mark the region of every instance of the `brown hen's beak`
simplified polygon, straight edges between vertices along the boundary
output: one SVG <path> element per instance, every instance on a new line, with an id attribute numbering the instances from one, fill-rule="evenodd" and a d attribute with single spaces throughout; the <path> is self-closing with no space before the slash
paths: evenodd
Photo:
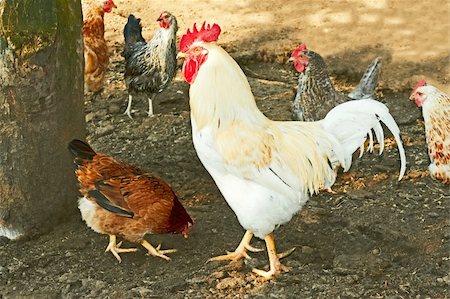
<path id="1" fill-rule="evenodd" d="M 177 59 L 182 58 L 184 59 L 187 55 L 187 54 L 180 51 L 180 53 L 179 51 L 176 57 Z"/>
<path id="2" fill-rule="evenodd" d="M 189 226 L 189 227 L 184 229 L 181 234 L 182 234 L 185 239 L 188 239 L 190 235 L 191 231 L 190 233 L 190 228 L 192 226 Z"/>
<path id="3" fill-rule="evenodd" d="M 193 223 L 190 222 L 186 225 L 188 226 L 184 228 L 181 233 L 185 239 L 189 239 L 188 238 L 190 235 L 193 224 Z"/>

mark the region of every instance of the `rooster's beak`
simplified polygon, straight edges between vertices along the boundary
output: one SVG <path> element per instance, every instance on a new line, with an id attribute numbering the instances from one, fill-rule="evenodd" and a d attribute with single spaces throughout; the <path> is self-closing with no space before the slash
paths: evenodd
<path id="1" fill-rule="evenodd" d="M 185 54 L 187 53 L 179 52 L 178 53 L 176 57 L 177 59 L 182 58 L 184 59 L 187 55 Z"/>

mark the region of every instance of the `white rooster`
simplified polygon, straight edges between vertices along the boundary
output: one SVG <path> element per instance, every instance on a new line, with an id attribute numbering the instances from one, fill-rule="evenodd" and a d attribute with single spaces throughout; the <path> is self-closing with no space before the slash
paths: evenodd
<path id="1" fill-rule="evenodd" d="M 370 147 L 374 146 L 371 132 L 373 129 L 383 151 L 383 132 L 380 121 L 386 124 L 394 136 L 398 145 L 401 161 L 400 179 L 405 171 L 405 155 L 399 134 L 399 129 L 385 105 L 373 100 L 364 100 L 347 102 L 336 107 L 329 112 L 325 119 L 316 122 L 272 121 L 265 117 L 258 109 L 248 82 L 242 70 L 227 52 L 213 42 L 217 40 L 221 30 L 217 24 L 205 26 L 205 22 L 199 31 L 194 24 L 193 32 L 189 30 L 180 40 L 180 52 L 177 56 L 185 58 L 182 71 L 185 79 L 190 85 L 190 98 L 192 133 L 194 146 L 201 161 L 214 180 L 227 202 L 235 213 L 241 225 L 247 230 L 241 242 L 235 251 L 210 260 L 233 260 L 248 257 L 246 250 L 257 250 L 249 245 L 253 235 L 265 240 L 270 263 L 270 271 L 253 269 L 254 272 L 268 279 L 286 269 L 278 260 L 289 253 L 277 254 L 273 234 L 275 228 L 289 221 L 302 207 L 310 195 L 323 188 L 331 187 L 335 180 L 334 168 L 340 165 L 346 170 L 350 168 L 353 151 L 362 148 L 368 134 L 370 138 Z"/>
<path id="2" fill-rule="evenodd" d="M 425 80 L 422 80 L 417 83 L 409 99 L 415 100 L 417 107 L 422 107 L 422 111 L 425 124 L 426 139 L 428 147 L 428 152 L 431 163 L 429 166 L 429 170 L 432 177 L 445 183 L 450 185 L 450 96 L 433 86 L 426 84 Z"/>

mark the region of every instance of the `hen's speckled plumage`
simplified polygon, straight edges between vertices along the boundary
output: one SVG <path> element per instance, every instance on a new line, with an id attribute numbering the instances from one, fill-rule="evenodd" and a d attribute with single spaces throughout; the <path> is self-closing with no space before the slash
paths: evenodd
<path id="1" fill-rule="evenodd" d="M 167 12 L 163 12 L 168 15 L 171 23 L 168 28 L 160 28 L 155 34 L 151 41 L 146 43 L 141 33 L 142 29 L 140 19 L 136 19 L 134 15 L 130 15 L 124 29 L 125 47 L 123 54 L 125 59 L 125 80 L 128 91 L 131 97 L 142 94 L 146 94 L 149 99 L 149 115 L 153 114 L 151 110 L 151 101 L 156 95 L 160 93 L 169 85 L 176 73 L 177 62 L 176 59 L 176 34 L 178 27 L 176 17 Z M 126 113 L 129 114 L 131 106 L 131 99 Z"/>
<path id="2" fill-rule="evenodd" d="M 429 170 L 432 177 L 445 183 L 450 185 L 450 96 L 431 85 L 426 85 L 416 88 L 412 93 L 411 98 L 416 100 L 416 103 L 422 107 L 422 111 L 425 124 L 425 128 L 426 140 L 428 148 L 428 154 L 431 162 L 429 166 Z"/>
<path id="3" fill-rule="evenodd" d="M 308 62 L 303 71 L 299 73 L 297 92 L 292 105 L 293 119 L 303 121 L 316 121 L 324 118 L 331 109 L 340 104 L 352 99 L 375 99 L 375 91 L 381 66 L 381 58 L 378 57 L 373 60 L 362 77 L 358 86 L 351 93 L 347 95 L 336 91 L 329 75 L 327 66 L 321 55 L 311 50 L 306 49 L 300 53 L 306 56 Z M 295 59 L 294 56 L 291 60 Z"/>

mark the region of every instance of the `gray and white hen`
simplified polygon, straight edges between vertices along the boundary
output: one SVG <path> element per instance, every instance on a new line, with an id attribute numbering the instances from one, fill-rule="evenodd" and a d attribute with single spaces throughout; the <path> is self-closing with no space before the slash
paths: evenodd
<path id="1" fill-rule="evenodd" d="M 153 107 L 152 102 L 156 96 L 164 90 L 172 80 L 175 75 L 177 66 L 176 55 L 177 50 L 176 43 L 176 34 L 178 27 L 176 18 L 170 12 L 163 12 L 157 20 L 161 28 L 155 34 L 151 41 L 147 43 L 142 36 L 142 27 L 139 20 L 133 15 L 128 16 L 128 21 L 124 28 L 125 47 L 123 53 L 126 62 L 125 69 L 125 80 L 129 95 L 128 105 L 125 113 L 131 118 L 131 106 L 133 97 L 138 95 L 145 94 L 148 98 L 148 116 L 153 115 Z"/>
<path id="2" fill-rule="evenodd" d="M 294 66 L 299 73 L 297 92 L 292 107 L 293 116 L 294 120 L 305 121 L 315 121 L 323 119 L 330 110 L 339 104 L 354 99 L 375 99 L 375 91 L 378 81 L 378 77 L 381 67 L 381 57 L 376 57 L 369 66 L 365 72 L 358 85 L 352 92 L 347 95 L 336 91 L 328 73 L 328 68 L 322 57 L 317 53 L 308 49 L 305 44 L 301 43 L 293 52 L 289 61 L 293 61 Z"/>

